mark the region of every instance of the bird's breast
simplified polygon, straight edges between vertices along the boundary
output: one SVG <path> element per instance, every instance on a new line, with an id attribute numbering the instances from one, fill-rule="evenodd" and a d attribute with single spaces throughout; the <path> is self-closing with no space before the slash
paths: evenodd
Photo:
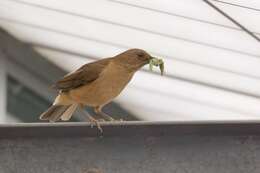
<path id="1" fill-rule="evenodd" d="M 121 92 L 129 82 L 131 79 L 134 73 L 130 73 L 123 68 L 122 67 L 118 67 L 114 65 L 111 65 L 106 68 L 96 80 L 86 85 L 76 89 L 70 91 L 70 96 L 77 102 L 87 105 L 92 106 L 96 106 L 103 105 L 111 101 L 112 100 L 121 93 Z"/>

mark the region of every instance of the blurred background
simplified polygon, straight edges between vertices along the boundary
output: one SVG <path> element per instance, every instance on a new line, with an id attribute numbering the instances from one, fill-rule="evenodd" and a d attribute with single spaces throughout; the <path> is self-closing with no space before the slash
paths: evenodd
<path id="1" fill-rule="evenodd" d="M 247 33 L 203 0 L 61 0 L 0 0 L 0 122 L 37 122 L 39 114 L 50 106 L 57 92 L 51 89 L 50 85 L 67 73 L 76 69 L 86 63 L 102 58 L 113 56 L 130 48 L 141 48 L 155 56 L 163 58 L 165 62 L 166 75 L 161 77 L 158 70 L 154 72 L 149 72 L 147 67 L 137 73 L 129 85 L 114 102 L 106 106 L 104 110 L 112 115 L 129 120 L 168 121 L 175 121 L 260 120 L 260 42 L 256 40 L 260 35 L 260 1 L 254 0 L 211 0 L 210 2 L 230 16 L 250 31 L 251 35 Z M 72 121 L 85 121 L 79 113 L 78 113 Z"/>

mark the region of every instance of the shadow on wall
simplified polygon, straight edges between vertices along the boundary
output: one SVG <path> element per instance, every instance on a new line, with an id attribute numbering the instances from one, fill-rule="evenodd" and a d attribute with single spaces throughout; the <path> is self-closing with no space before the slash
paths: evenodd
<path id="1" fill-rule="evenodd" d="M 43 56 L 34 50 L 32 45 L 23 42 L 17 39 L 11 35 L 6 31 L 0 27 L 0 51 L 2 51 L 7 63 L 7 110 L 9 114 L 13 116 L 20 121 L 25 122 L 38 122 L 38 116 L 50 106 L 57 93 L 58 92 L 51 89 L 50 90 L 50 86 L 57 80 L 64 76 L 67 72 L 57 66 L 49 61 Z M 114 115 L 123 116 L 127 120 L 136 120 L 135 116 L 134 116 L 129 112 L 124 109 L 119 105 L 113 102 L 104 108 L 109 113 Z M 86 120 L 84 118 L 80 117 L 80 113 L 77 113 L 76 118 L 72 119 L 72 121 L 77 121 Z M 91 109 L 86 109 L 91 113 L 93 113 Z"/>

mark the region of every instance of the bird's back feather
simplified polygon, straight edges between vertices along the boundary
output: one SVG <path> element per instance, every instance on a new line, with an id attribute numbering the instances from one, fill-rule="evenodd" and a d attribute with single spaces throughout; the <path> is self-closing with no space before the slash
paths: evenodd
<path id="1" fill-rule="evenodd" d="M 66 92 L 73 89 L 77 88 L 90 83 L 98 78 L 101 73 L 109 63 L 112 58 L 105 58 L 107 59 L 103 59 L 90 63 L 84 65 L 76 71 L 65 76 L 64 77 L 64 78 L 55 83 L 53 87 L 56 89 Z"/>

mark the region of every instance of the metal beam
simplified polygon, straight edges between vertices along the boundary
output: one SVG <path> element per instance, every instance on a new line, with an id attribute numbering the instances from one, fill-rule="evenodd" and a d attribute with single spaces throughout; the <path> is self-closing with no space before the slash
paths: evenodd
<path id="1" fill-rule="evenodd" d="M 39 138 L 46 137 L 105 137 L 123 137 L 146 136 L 158 137 L 159 136 L 170 136 L 193 135 L 260 135 L 260 121 L 174 121 L 156 122 L 134 121 L 124 121 L 122 122 L 100 122 L 101 125 L 105 133 L 100 134 L 99 130 L 91 124 L 86 122 L 68 123 L 24 123 L 0 124 L 0 138 L 33 137 Z"/>
<path id="2" fill-rule="evenodd" d="M 169 121 L 159 122 L 135 121 L 101 122 L 100 123 L 105 133 L 101 134 L 98 129 L 92 126 L 94 125 L 86 122 L 68 123 L 20 123 L 4 124 L 0 124 L 0 138 L 33 137 L 39 138 L 46 137 L 113 137 L 117 136 L 118 137 L 146 136 L 158 137 L 167 135 L 166 136 L 199 135 L 260 135 L 260 121 L 236 121 Z"/>
<path id="3" fill-rule="evenodd" d="M 155 122 L 151 123 L 145 122 L 129 122 L 127 123 L 103 124 L 105 133 L 102 138 L 98 136 L 96 128 L 91 128 L 90 124 L 85 123 L 69 124 L 19 124 L 0 126 L 0 134 L 1 138 L 0 147 L 0 170 L 5 173 L 14 173 L 12 172 L 26 173 L 30 172 L 37 173 L 55 173 L 59 172 L 68 173 L 86 173 L 89 168 L 98 168 L 104 173 L 155 173 L 159 172 L 170 173 L 217 173 L 221 172 L 226 173 L 259 173 L 260 169 L 259 165 L 260 157 L 260 122 L 248 122 L 242 124 L 238 122 L 220 123 L 199 122 L 195 123 L 190 122 L 164 123 Z"/>

